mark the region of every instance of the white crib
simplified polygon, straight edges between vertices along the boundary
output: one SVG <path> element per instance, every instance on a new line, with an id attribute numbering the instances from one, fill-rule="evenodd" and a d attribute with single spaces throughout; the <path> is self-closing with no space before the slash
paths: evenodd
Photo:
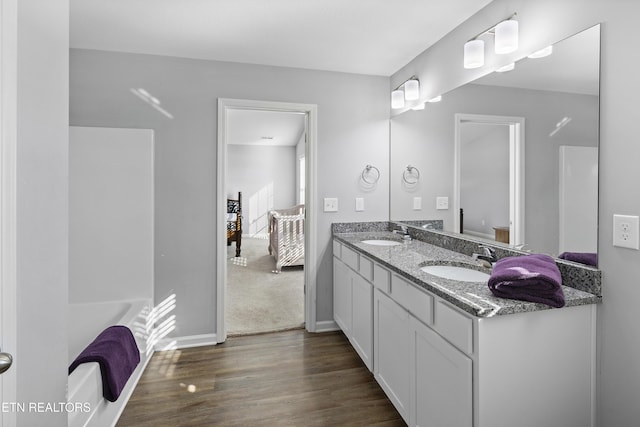
<path id="1" fill-rule="evenodd" d="M 304 230 L 305 208 L 302 204 L 287 209 L 273 210 L 269 212 L 269 254 L 274 255 L 276 263 L 276 267 L 275 271 L 279 273 L 283 267 L 289 266 L 304 265 Z"/>

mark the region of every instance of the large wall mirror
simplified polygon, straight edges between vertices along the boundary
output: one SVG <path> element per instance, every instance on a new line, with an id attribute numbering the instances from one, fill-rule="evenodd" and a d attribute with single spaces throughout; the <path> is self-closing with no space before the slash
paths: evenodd
<path id="1" fill-rule="evenodd" d="M 390 146 L 390 220 L 397 221 L 441 220 L 444 231 L 464 234 L 479 239 L 556 256 L 564 252 L 597 253 L 597 213 L 600 29 L 598 25 L 558 42 L 537 57 L 527 57 L 517 62 L 512 71 L 494 72 L 445 94 L 439 103 L 428 103 L 423 110 L 409 111 L 392 118 Z"/>

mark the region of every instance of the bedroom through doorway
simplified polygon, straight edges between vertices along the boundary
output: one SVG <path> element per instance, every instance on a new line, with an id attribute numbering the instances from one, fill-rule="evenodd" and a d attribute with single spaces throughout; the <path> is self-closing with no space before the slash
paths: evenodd
<path id="1" fill-rule="evenodd" d="M 225 218 L 226 232 L 224 308 L 225 335 L 245 335 L 305 327 L 305 249 L 308 237 L 305 232 L 307 168 L 307 150 L 309 113 L 305 111 L 284 111 L 276 108 L 226 108 L 225 136 L 226 156 L 226 174 L 225 193 L 227 210 Z"/>

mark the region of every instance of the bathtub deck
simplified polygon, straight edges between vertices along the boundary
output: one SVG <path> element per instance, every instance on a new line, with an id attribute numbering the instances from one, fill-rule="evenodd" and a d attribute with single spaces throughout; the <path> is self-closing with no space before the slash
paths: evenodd
<path id="1" fill-rule="evenodd" d="M 364 425 L 405 426 L 400 416 L 341 332 L 310 334 L 301 329 L 278 333 L 230 338 L 222 345 L 155 353 L 118 422 L 117 427 L 248 425 L 254 426 L 291 425 Z"/>

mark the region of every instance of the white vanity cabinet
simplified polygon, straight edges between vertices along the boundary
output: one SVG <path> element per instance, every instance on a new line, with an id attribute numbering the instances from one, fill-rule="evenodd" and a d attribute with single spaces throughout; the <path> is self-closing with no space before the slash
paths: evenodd
<path id="1" fill-rule="evenodd" d="M 377 380 L 396 408 L 409 425 L 423 426 L 427 425 L 442 426 L 471 427 L 473 418 L 472 403 L 473 378 L 471 358 L 434 331 L 434 297 L 392 273 L 389 293 L 376 289 L 374 295 L 374 373 Z M 472 331 L 472 325 L 468 324 L 469 331 L 455 329 L 454 336 L 465 336 Z"/>
<path id="2" fill-rule="evenodd" d="M 526 427 L 553 426 L 574 427 L 595 426 L 595 329 L 596 305 L 592 304 L 487 317 L 475 317 L 439 296 L 429 292 L 364 255 L 334 240 L 334 317 L 405 421 L 412 426 L 501 427 Z"/>
<path id="3" fill-rule="evenodd" d="M 374 374 L 376 379 L 405 421 L 409 419 L 411 396 L 411 378 L 410 353 L 409 312 L 378 289 L 375 289 L 374 296 Z"/>
<path id="4" fill-rule="evenodd" d="M 471 427 L 473 417 L 472 404 L 473 400 L 472 365 L 471 358 L 462 353 L 427 326 L 411 316 L 410 321 L 411 340 L 410 347 L 411 389 L 411 404 L 410 425 L 421 426 L 430 426 Z"/>
<path id="5" fill-rule="evenodd" d="M 373 370 L 373 286 L 362 274 L 366 276 L 368 271 L 370 280 L 373 273 L 373 263 L 347 247 L 334 249 L 334 281 L 333 285 L 334 319 L 343 331 L 368 368 Z M 336 256 L 337 252 L 341 256 Z"/>

